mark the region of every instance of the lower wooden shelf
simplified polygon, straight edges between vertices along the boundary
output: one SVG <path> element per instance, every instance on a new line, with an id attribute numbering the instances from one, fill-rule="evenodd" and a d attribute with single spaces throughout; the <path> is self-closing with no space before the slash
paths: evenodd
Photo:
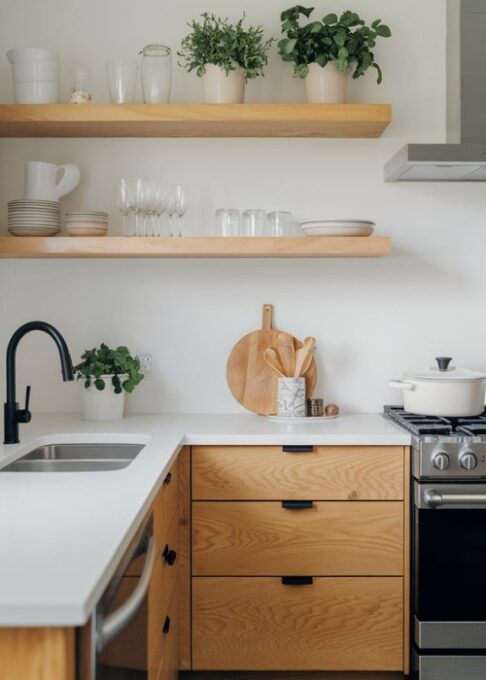
<path id="1" fill-rule="evenodd" d="M 237 258 L 358 258 L 381 257 L 391 253 L 391 240 L 387 237 L 336 237 L 252 238 L 197 237 L 181 238 L 139 237 L 20 237 L 6 236 L 0 238 L 0 258 L 22 259 L 27 258 Z"/>

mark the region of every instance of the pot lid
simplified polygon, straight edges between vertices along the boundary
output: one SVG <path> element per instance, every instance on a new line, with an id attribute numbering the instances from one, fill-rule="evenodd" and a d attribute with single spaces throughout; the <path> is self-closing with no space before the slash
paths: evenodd
<path id="1" fill-rule="evenodd" d="M 450 357 L 436 357 L 437 365 L 417 370 L 409 370 L 403 373 L 404 378 L 423 380 L 445 380 L 449 381 L 454 380 L 469 381 L 482 379 L 486 378 L 486 374 L 459 367 L 449 365 L 452 360 Z"/>

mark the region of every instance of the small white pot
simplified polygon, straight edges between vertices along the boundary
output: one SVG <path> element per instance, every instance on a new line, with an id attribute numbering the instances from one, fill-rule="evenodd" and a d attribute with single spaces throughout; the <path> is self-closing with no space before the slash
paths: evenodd
<path id="1" fill-rule="evenodd" d="M 277 415 L 287 417 L 305 417 L 306 413 L 305 404 L 305 377 L 294 377 L 290 378 L 286 377 L 284 378 L 278 378 L 277 397 Z"/>
<path id="2" fill-rule="evenodd" d="M 119 420 L 123 418 L 125 392 L 123 391 L 119 394 L 115 393 L 111 380 L 113 375 L 103 375 L 102 377 L 105 381 L 105 386 L 104 390 L 98 390 L 93 384 L 88 388 L 83 388 L 83 403 L 84 419 L 90 421 L 98 421 Z M 122 381 L 128 376 L 119 376 Z"/>
<path id="3" fill-rule="evenodd" d="M 202 76 L 204 100 L 207 103 L 225 104 L 232 103 L 243 103 L 245 91 L 245 71 L 241 68 L 226 73 L 224 69 L 213 64 L 207 64 L 205 67 L 206 73 Z"/>
<path id="4" fill-rule="evenodd" d="M 453 367 L 448 368 L 449 358 L 441 357 L 437 359 L 439 366 L 415 371 L 408 371 L 404 373 L 401 380 L 393 380 L 389 382 L 389 386 L 403 391 L 404 409 L 408 412 L 421 415 L 452 417 L 472 417 L 482 414 L 485 408 L 485 393 L 486 375 L 465 369 Z"/>
<path id="5" fill-rule="evenodd" d="M 329 61 L 325 67 L 321 67 L 318 63 L 314 62 L 308 65 L 308 73 L 305 78 L 307 98 L 309 103 L 344 103 L 346 99 L 346 94 L 348 78 L 348 71 L 342 71 L 338 70 L 334 61 Z"/>

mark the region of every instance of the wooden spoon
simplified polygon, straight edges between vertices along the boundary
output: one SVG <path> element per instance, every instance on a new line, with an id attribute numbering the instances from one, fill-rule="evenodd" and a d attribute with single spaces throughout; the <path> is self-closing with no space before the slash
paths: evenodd
<path id="1" fill-rule="evenodd" d="M 295 349 L 294 342 L 289 342 L 289 337 L 285 334 L 279 333 L 277 337 L 277 351 L 285 377 L 290 377 L 294 375 L 295 361 Z"/>
<path id="2" fill-rule="evenodd" d="M 302 347 L 297 350 L 296 354 L 294 372 L 293 374 L 295 378 L 303 375 L 302 369 L 307 359 L 308 355 L 312 353 L 312 350 L 316 341 L 314 337 L 307 337 L 303 342 Z"/>
<path id="3" fill-rule="evenodd" d="M 264 351 L 263 355 L 264 359 L 267 364 L 278 376 L 282 377 L 286 377 L 285 373 L 283 372 L 283 368 L 276 350 L 272 347 L 267 347 Z"/>
<path id="4" fill-rule="evenodd" d="M 313 348 L 308 354 L 306 358 L 303 363 L 300 374 L 301 376 L 305 376 L 309 369 L 313 360 L 314 355 Z"/>

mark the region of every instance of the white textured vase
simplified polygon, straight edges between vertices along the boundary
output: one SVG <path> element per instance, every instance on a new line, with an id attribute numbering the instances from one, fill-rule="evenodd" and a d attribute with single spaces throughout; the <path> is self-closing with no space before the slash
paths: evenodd
<path id="1" fill-rule="evenodd" d="M 321 67 L 318 63 L 314 62 L 308 65 L 308 73 L 305 79 L 307 97 L 308 103 L 344 103 L 346 99 L 346 95 L 348 76 L 348 71 L 342 71 L 338 70 L 334 61 L 329 61 L 325 67 Z"/>
<path id="2" fill-rule="evenodd" d="M 206 71 L 202 78 L 203 82 L 203 91 L 205 103 L 215 103 L 219 104 L 238 103 L 243 103 L 245 91 L 245 73 L 243 69 L 239 68 L 228 73 L 222 68 L 213 64 L 208 64 L 204 67 Z"/>
<path id="3" fill-rule="evenodd" d="M 287 378 L 278 378 L 277 399 L 277 415 L 287 417 L 305 417 L 306 413 L 305 404 L 305 377 L 295 377 Z"/>
<path id="4" fill-rule="evenodd" d="M 123 418 L 125 391 L 116 395 L 111 380 L 113 375 L 104 375 L 105 386 L 104 390 L 98 390 L 93 383 L 89 388 L 83 388 L 83 403 L 84 419 L 90 421 L 98 421 L 119 420 Z M 119 376 L 122 381 L 128 376 Z"/>

